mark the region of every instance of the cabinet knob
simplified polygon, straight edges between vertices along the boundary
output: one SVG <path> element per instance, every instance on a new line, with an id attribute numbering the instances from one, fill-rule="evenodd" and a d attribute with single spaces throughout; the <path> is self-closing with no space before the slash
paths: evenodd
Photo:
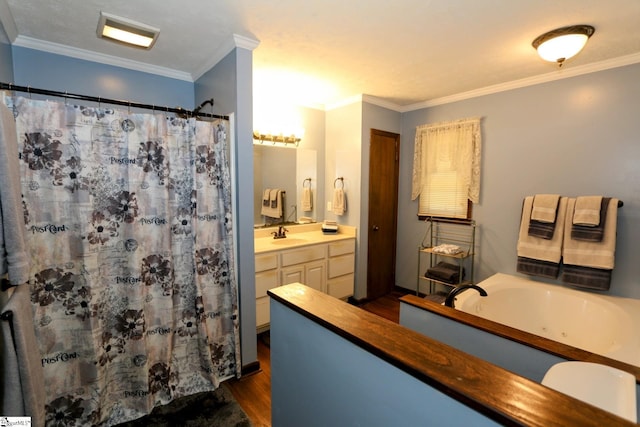
<path id="1" fill-rule="evenodd" d="M 378 231 L 379 229 L 380 228 L 376 225 L 373 226 L 373 231 Z"/>

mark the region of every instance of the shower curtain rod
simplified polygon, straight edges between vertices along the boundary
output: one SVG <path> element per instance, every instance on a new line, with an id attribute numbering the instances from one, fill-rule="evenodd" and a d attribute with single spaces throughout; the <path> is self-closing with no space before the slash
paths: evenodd
<path id="1" fill-rule="evenodd" d="M 76 94 L 65 92 L 34 88 L 29 86 L 20 86 L 9 83 L 0 82 L 0 90 L 4 90 L 26 92 L 31 94 L 35 94 L 61 97 L 66 99 L 70 98 L 73 99 L 112 104 L 130 107 L 153 110 L 154 111 L 175 113 L 181 116 L 192 116 L 196 117 L 215 118 L 229 120 L 228 116 L 204 113 L 199 111 L 206 103 L 213 105 L 213 99 L 207 100 L 194 110 L 188 110 L 181 108 L 162 107 L 155 105 L 99 97 Z"/>

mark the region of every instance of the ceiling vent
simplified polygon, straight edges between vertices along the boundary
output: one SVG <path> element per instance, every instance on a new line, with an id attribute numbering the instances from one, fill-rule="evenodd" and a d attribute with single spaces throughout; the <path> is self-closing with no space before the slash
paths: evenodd
<path id="1" fill-rule="evenodd" d="M 146 49 L 150 49 L 154 44 L 158 36 L 160 30 L 145 24 L 103 12 L 100 12 L 100 17 L 97 30 L 98 37 L 107 39 L 128 45 Z"/>

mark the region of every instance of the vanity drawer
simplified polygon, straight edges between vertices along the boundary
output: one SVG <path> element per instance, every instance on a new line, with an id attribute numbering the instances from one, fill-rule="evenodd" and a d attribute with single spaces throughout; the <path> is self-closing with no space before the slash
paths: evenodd
<path id="1" fill-rule="evenodd" d="M 276 269 L 278 265 L 278 254 L 269 254 L 259 255 L 255 256 L 255 272 L 259 272 L 272 269 Z"/>
<path id="2" fill-rule="evenodd" d="M 351 239 L 347 240 L 331 243 L 329 243 L 329 257 L 332 257 L 355 252 L 355 239 Z"/>
<path id="3" fill-rule="evenodd" d="M 291 265 L 313 261 L 318 259 L 322 259 L 326 257 L 326 244 L 318 244 L 284 252 L 281 255 L 281 265 L 284 267 Z"/>
<path id="4" fill-rule="evenodd" d="M 329 257 L 328 277 L 332 278 L 355 272 L 354 270 L 355 257 L 353 253 L 330 258 Z"/>
<path id="5" fill-rule="evenodd" d="M 262 297 L 267 295 L 268 290 L 279 286 L 278 279 L 278 270 L 274 269 L 257 273 L 256 272 L 255 279 L 255 286 L 256 298 Z"/>

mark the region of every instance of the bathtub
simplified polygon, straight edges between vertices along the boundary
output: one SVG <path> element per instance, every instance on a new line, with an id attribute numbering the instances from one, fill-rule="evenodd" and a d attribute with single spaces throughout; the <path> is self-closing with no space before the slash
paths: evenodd
<path id="1" fill-rule="evenodd" d="M 474 290 L 466 290 L 456 297 L 455 309 L 562 343 L 640 367 L 640 300 L 616 297 L 580 291 L 558 285 L 547 284 L 520 277 L 499 273 L 477 284 L 488 292 L 488 297 L 482 297 Z"/>

